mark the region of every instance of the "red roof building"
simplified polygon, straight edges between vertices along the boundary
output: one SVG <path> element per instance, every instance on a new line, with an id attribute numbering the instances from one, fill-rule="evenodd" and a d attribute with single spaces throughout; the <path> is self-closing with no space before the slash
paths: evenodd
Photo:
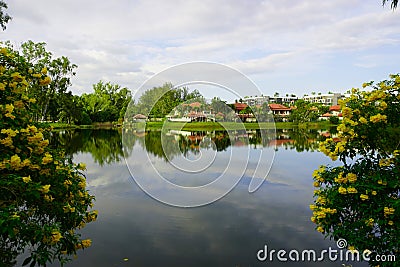
<path id="1" fill-rule="evenodd" d="M 248 105 L 244 103 L 234 103 L 234 105 L 235 111 L 240 112 L 242 110 L 243 110 L 248 107 Z"/>
<path id="2" fill-rule="evenodd" d="M 334 105 L 330 107 L 329 110 L 330 111 L 335 111 L 340 112 L 341 108 L 340 105 Z"/>

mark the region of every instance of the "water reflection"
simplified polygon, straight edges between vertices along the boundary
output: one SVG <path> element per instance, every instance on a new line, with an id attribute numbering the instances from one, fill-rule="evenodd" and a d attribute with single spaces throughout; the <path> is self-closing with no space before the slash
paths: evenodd
<path id="1" fill-rule="evenodd" d="M 225 151 L 231 146 L 235 147 L 248 146 L 255 149 L 258 147 L 272 147 L 277 151 L 281 149 L 293 149 L 298 152 L 307 151 L 317 151 L 319 141 L 323 140 L 328 136 L 335 134 L 334 129 L 327 130 L 303 129 L 295 128 L 293 129 L 284 129 L 276 130 L 276 133 L 269 130 L 258 130 L 236 131 L 229 132 L 225 131 L 195 131 L 195 132 L 171 130 L 167 132 L 156 131 L 138 132 L 133 132 L 126 141 L 128 146 L 122 146 L 121 130 L 87 129 L 68 130 L 54 131 L 50 139 L 51 144 L 55 147 L 62 148 L 68 156 L 72 157 L 75 153 L 90 153 L 94 159 L 100 166 L 122 161 L 124 157 L 124 149 L 128 149 L 127 156 L 131 153 L 134 146 L 139 145 L 148 152 L 160 158 L 171 159 L 178 155 L 182 154 L 187 157 L 191 154 L 197 155 L 201 149 L 214 149 L 217 151 Z M 161 137 L 165 139 L 164 146 L 161 142 Z"/>
<path id="2" fill-rule="evenodd" d="M 101 167 L 105 164 L 111 164 L 115 162 L 120 162 L 124 157 L 121 135 L 121 130 L 111 130 L 99 129 L 95 130 L 89 129 L 77 129 L 75 130 L 69 130 L 53 131 L 50 140 L 50 144 L 53 146 L 64 150 L 67 156 L 71 157 L 77 153 L 90 153 L 97 164 L 98 163 Z"/>
<path id="3" fill-rule="evenodd" d="M 275 138 L 261 138 L 262 131 L 237 132 L 232 138 L 227 137 L 227 132 L 135 132 L 129 140 L 129 153 L 143 154 L 150 153 L 153 163 L 162 166 L 168 165 L 168 158 L 161 146 L 161 134 L 173 148 L 165 150 L 173 157 L 181 153 L 186 157 L 194 155 L 204 148 L 215 151 L 226 158 L 230 150 L 244 151 L 249 145 L 254 152 L 260 147 L 266 147 L 277 150 L 274 163 L 266 181 L 259 190 L 252 194 L 247 192 L 251 174 L 247 173 L 235 188 L 225 197 L 211 205 L 193 209 L 171 207 L 158 202 L 146 195 L 130 178 L 130 174 L 123 161 L 123 149 L 120 130 L 88 130 L 55 132 L 52 139 L 53 144 L 63 148 L 76 161 L 87 162 L 88 189 L 97 197 L 95 206 L 99 211 L 99 220 L 83 229 L 84 238 L 93 238 L 93 247 L 79 253 L 78 258 L 66 266 L 267 266 L 342 266 L 340 262 L 301 262 L 297 263 L 285 262 L 258 262 L 256 256 L 257 251 L 267 244 L 270 249 L 313 249 L 320 251 L 329 247 L 336 248 L 335 243 L 325 239 L 314 229 L 315 225 L 310 221 L 311 212 L 308 207 L 312 200 L 313 190 L 311 173 L 318 165 L 329 163 L 329 159 L 321 153 L 311 153 L 317 148 L 318 142 L 330 134 L 325 130 L 288 129 L 278 130 Z M 188 181 L 169 172 L 170 179 L 183 184 Z M 249 168 L 253 168 L 254 163 L 250 157 Z M 367 266 L 357 263 L 352 266 Z M 149 166 L 143 166 L 144 171 Z"/>

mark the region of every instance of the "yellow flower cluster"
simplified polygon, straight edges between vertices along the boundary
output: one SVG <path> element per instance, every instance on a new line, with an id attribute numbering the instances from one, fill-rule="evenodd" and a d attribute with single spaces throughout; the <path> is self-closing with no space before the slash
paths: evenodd
<path id="1" fill-rule="evenodd" d="M 12 136 L 10 135 L 9 134 L 6 138 L 2 139 L 0 139 L 0 143 L 7 147 L 10 147 L 11 149 L 14 148 L 13 143 Z M 2 132 L 4 130 L 3 128 Z"/>
<path id="2" fill-rule="evenodd" d="M 43 238 L 43 242 L 46 243 L 55 244 L 59 242 L 63 237 L 59 231 L 57 230 L 53 230 L 50 235 L 51 236 L 47 237 L 46 236 Z"/>
<path id="3" fill-rule="evenodd" d="M 87 248 L 91 246 L 92 241 L 89 239 L 84 239 L 86 240 L 82 240 L 81 243 L 78 244 L 74 247 L 77 249 Z"/>
<path id="4" fill-rule="evenodd" d="M 88 223 L 89 222 L 96 221 L 98 215 L 98 211 L 96 210 L 93 211 L 87 214 L 86 219 L 85 217 L 85 221 Z"/>
<path id="5" fill-rule="evenodd" d="M 349 182 L 352 183 L 356 182 L 357 180 L 357 175 L 353 173 L 348 173 L 346 176 Z"/>
<path id="6" fill-rule="evenodd" d="M 86 186 L 86 182 L 85 178 L 81 177 L 79 184 L 78 182 L 78 187 L 82 189 L 84 189 Z"/>
<path id="7" fill-rule="evenodd" d="M 337 178 L 334 179 L 335 182 L 340 184 L 341 183 L 347 183 L 348 179 L 348 178 L 343 176 L 343 172 L 340 172 Z"/>
<path id="8" fill-rule="evenodd" d="M 314 170 L 314 171 L 312 175 L 316 181 L 317 180 L 318 182 L 322 182 L 326 181 L 320 176 L 322 175 L 319 175 L 325 171 L 325 166 L 322 165 L 318 168 L 320 169 Z"/>
<path id="9" fill-rule="evenodd" d="M 347 194 L 347 189 L 343 187 L 339 187 L 338 192 L 341 194 Z"/>
<path id="10" fill-rule="evenodd" d="M 67 179 L 67 180 L 64 181 L 64 185 L 67 187 L 71 185 L 72 185 L 72 181 Z"/>
<path id="11" fill-rule="evenodd" d="M 40 80 L 39 83 L 39 85 L 44 86 L 50 84 L 51 80 L 52 79 L 48 76 L 44 77 L 46 78 Z"/>
<path id="12" fill-rule="evenodd" d="M 387 183 L 387 182 L 382 180 L 378 180 L 377 183 L 381 185 L 385 185 L 386 187 Z"/>
<path id="13" fill-rule="evenodd" d="M 379 106 L 381 110 L 385 110 L 387 107 L 388 106 L 386 102 L 385 101 L 381 101 L 379 104 Z"/>
<path id="14" fill-rule="evenodd" d="M 384 216 L 386 217 L 390 215 L 393 215 L 395 211 L 395 210 L 394 208 L 384 207 Z"/>
<path id="15" fill-rule="evenodd" d="M 327 202 L 326 198 L 323 196 L 319 196 L 316 201 L 318 203 L 322 205 L 325 205 Z"/>
<path id="16" fill-rule="evenodd" d="M 334 161 L 336 161 L 338 157 L 337 154 L 337 152 L 332 152 L 328 147 L 334 144 L 334 142 L 332 138 L 329 138 L 324 141 L 325 142 L 320 142 L 319 145 L 319 150 L 324 153 L 324 154 L 328 156 Z"/>
<path id="17" fill-rule="evenodd" d="M 360 117 L 359 120 L 359 122 L 363 124 L 367 124 L 368 122 L 368 120 L 366 118 L 362 117 Z"/>
<path id="18" fill-rule="evenodd" d="M 44 201 L 51 202 L 54 200 L 54 199 L 55 198 L 50 195 L 46 195 L 48 194 L 44 195 L 43 198 L 46 200 Z"/>
<path id="19" fill-rule="evenodd" d="M 28 183 L 31 182 L 31 177 L 29 176 L 25 177 L 22 177 L 24 183 Z"/>
<path id="20" fill-rule="evenodd" d="M 92 242 L 90 239 L 84 239 L 86 240 L 82 240 L 82 246 L 85 248 L 90 247 Z"/>
<path id="21" fill-rule="evenodd" d="M 10 137 L 15 137 L 19 132 L 18 130 L 8 129 L 2 129 L 1 132 L 2 134 L 6 134 Z"/>
<path id="22" fill-rule="evenodd" d="M 38 190 L 44 194 L 47 194 L 48 193 L 51 186 L 52 185 L 45 185 L 43 186 Z"/>
<path id="23" fill-rule="evenodd" d="M 35 143 L 43 140 L 43 136 L 42 132 L 38 132 L 36 133 L 32 136 L 27 137 L 29 143 Z"/>
<path id="24" fill-rule="evenodd" d="M 367 95 L 366 100 L 370 102 L 371 102 L 385 98 L 387 96 L 385 92 L 381 90 L 376 90 L 372 92 Z"/>
<path id="25" fill-rule="evenodd" d="M 344 107 L 343 109 L 342 107 L 342 112 L 343 118 L 351 119 L 353 115 L 353 113 L 352 109 L 348 107 Z"/>
<path id="26" fill-rule="evenodd" d="M 16 170 L 20 170 L 23 166 L 21 163 L 21 161 L 20 157 L 16 154 L 12 156 L 11 157 L 10 162 L 11 168 L 12 168 Z"/>
<path id="27" fill-rule="evenodd" d="M 370 121 L 374 123 L 385 122 L 386 124 L 387 120 L 387 116 L 386 115 L 376 114 L 378 115 L 374 115 L 370 117 Z"/>
<path id="28" fill-rule="evenodd" d="M 72 212 L 72 213 L 75 212 L 75 207 L 71 207 L 69 203 L 68 205 L 67 205 L 63 207 L 63 210 L 65 213 Z"/>
<path id="29" fill-rule="evenodd" d="M 57 231 L 53 231 L 52 234 L 52 242 L 56 243 L 57 242 L 62 238 L 62 237 L 61 233 Z"/>
<path id="30" fill-rule="evenodd" d="M 357 122 L 352 120 L 348 118 L 343 118 L 342 123 L 343 124 L 351 126 L 357 126 L 358 124 Z"/>
<path id="31" fill-rule="evenodd" d="M 349 194 L 353 194 L 358 193 L 357 189 L 356 189 L 353 187 L 349 187 L 348 189 L 347 187 L 347 191 Z"/>
<path id="32" fill-rule="evenodd" d="M 372 227 L 374 224 L 374 219 L 373 218 L 369 218 L 369 219 L 365 221 L 366 225 Z"/>
<path id="33" fill-rule="evenodd" d="M 380 167 L 386 167 L 391 165 L 393 161 L 393 159 L 392 158 L 388 158 L 386 159 L 380 159 L 379 164 Z"/>
<path id="34" fill-rule="evenodd" d="M 12 118 L 10 119 L 15 119 L 15 117 L 12 113 L 14 109 L 14 108 L 13 104 L 6 104 L 5 106 L 5 110 L 6 112 L 5 117 Z"/>
<path id="35" fill-rule="evenodd" d="M 368 200 L 369 198 L 369 196 L 365 194 L 361 194 L 360 197 L 362 201 Z"/>
<path id="36" fill-rule="evenodd" d="M 357 189 L 353 187 L 348 187 L 347 189 L 343 187 L 339 187 L 338 192 L 341 194 L 354 194 L 358 193 Z"/>
<path id="37" fill-rule="evenodd" d="M 77 168 L 83 171 L 86 170 L 86 164 L 82 163 L 79 163 L 77 167 L 79 167 Z"/>
<path id="38" fill-rule="evenodd" d="M 47 152 L 46 152 L 44 157 L 42 159 L 42 164 L 45 165 L 52 162 L 53 160 L 52 155 Z"/>

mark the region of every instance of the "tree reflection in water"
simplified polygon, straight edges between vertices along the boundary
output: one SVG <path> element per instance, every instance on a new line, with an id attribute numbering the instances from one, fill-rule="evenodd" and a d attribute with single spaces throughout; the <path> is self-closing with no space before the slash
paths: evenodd
<path id="1" fill-rule="evenodd" d="M 294 149 L 299 152 L 305 151 L 317 151 L 319 141 L 323 140 L 328 136 L 335 136 L 335 129 L 321 130 L 298 128 L 276 130 L 276 135 L 270 130 L 224 131 L 211 131 L 213 132 L 201 131 L 192 132 L 184 131 L 173 131 L 165 132 L 159 131 L 133 132 L 124 136 L 125 147 L 122 143 L 122 134 L 121 129 L 82 129 L 54 131 L 50 139 L 51 145 L 64 150 L 66 155 L 72 160 L 73 155 L 77 153 L 90 153 L 94 159 L 95 162 L 102 166 L 123 160 L 124 154 L 131 155 L 134 146 L 138 145 L 154 156 L 167 160 L 179 155 L 187 157 L 189 153 L 197 155 L 201 149 L 211 149 L 219 151 L 227 150 L 231 146 L 249 146 L 255 149 L 258 147 L 273 147 L 277 152 L 280 149 Z"/>

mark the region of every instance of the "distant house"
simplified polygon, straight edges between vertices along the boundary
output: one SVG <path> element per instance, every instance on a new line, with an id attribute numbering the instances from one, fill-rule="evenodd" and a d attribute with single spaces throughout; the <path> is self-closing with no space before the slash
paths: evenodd
<path id="1" fill-rule="evenodd" d="M 191 112 L 186 116 L 188 117 L 192 120 L 190 121 L 203 121 L 203 122 L 207 121 L 207 116 L 202 112 Z"/>
<path id="2" fill-rule="evenodd" d="M 148 117 L 142 114 L 135 114 L 137 115 L 133 116 L 133 122 L 144 122 L 146 121 Z"/>
<path id="3" fill-rule="evenodd" d="M 192 108 L 200 108 L 202 104 L 199 102 L 194 102 L 187 105 L 190 106 Z"/>
<path id="4" fill-rule="evenodd" d="M 320 120 L 329 120 L 329 118 L 335 116 L 340 118 L 338 119 L 342 119 L 341 109 L 340 105 L 334 105 L 329 108 L 329 112 L 328 112 L 324 114 L 319 117 Z"/>
<path id="5" fill-rule="evenodd" d="M 333 114 L 331 115 L 335 116 L 341 117 L 341 109 L 340 105 L 335 105 L 331 106 L 329 110 L 330 114 Z"/>
<path id="6" fill-rule="evenodd" d="M 233 104 L 235 111 L 236 115 L 240 118 L 241 121 L 246 122 L 255 122 L 256 120 L 256 119 L 252 113 L 242 113 L 240 112 L 244 110 L 249 106 L 245 103 L 237 103 L 237 102 Z"/>
<path id="7" fill-rule="evenodd" d="M 269 107 L 271 111 L 274 116 L 277 116 L 281 117 L 283 121 L 288 121 L 288 117 L 290 114 L 292 109 L 284 106 L 285 105 L 277 104 L 269 104 Z"/>
<path id="8" fill-rule="evenodd" d="M 333 116 L 331 113 L 328 112 L 324 114 L 319 117 L 320 120 L 329 120 L 329 118 Z"/>
<path id="9" fill-rule="evenodd" d="M 247 108 L 249 106 L 245 103 L 235 103 L 233 104 L 234 106 L 235 111 L 238 115 L 240 112 L 241 111 Z"/>
<path id="10" fill-rule="evenodd" d="M 219 113 L 215 114 L 215 120 L 218 121 L 224 121 L 226 116 L 221 112 L 217 112 Z"/>

